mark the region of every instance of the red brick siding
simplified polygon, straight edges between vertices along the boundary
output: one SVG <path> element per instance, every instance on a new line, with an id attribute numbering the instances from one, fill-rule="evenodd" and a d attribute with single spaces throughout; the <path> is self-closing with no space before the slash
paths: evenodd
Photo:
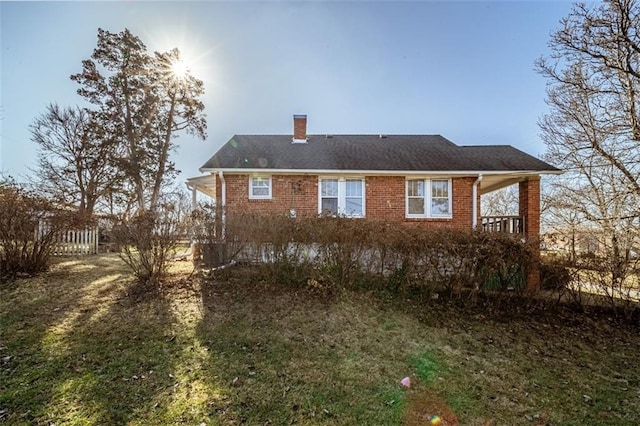
<path id="1" fill-rule="evenodd" d="M 538 238 L 540 230 L 540 182 L 539 178 L 534 178 L 519 183 L 519 215 L 525 218 L 525 235 L 530 238 Z"/>
<path id="2" fill-rule="evenodd" d="M 465 177 L 453 179 L 453 226 L 460 229 L 471 229 L 473 225 L 473 185 L 477 178 L 478 177 Z M 480 207 L 479 200 L 479 190 L 476 195 L 477 201 L 476 199 L 477 214 L 479 214 Z"/>
<path id="3" fill-rule="evenodd" d="M 539 240 L 540 224 L 540 179 L 537 177 L 519 183 L 519 215 L 524 218 L 525 234 L 526 238 L 537 244 Z M 538 289 L 540 285 L 539 258 L 539 250 L 534 254 L 534 258 L 527 270 L 527 287 L 530 289 Z"/>
<path id="4" fill-rule="evenodd" d="M 405 221 L 405 178 L 401 176 L 369 176 L 365 178 L 366 193 L 366 211 L 365 216 L 371 219 L 393 221 Z"/>
<path id="5" fill-rule="evenodd" d="M 296 210 L 298 217 L 316 215 L 318 210 L 318 176 L 288 175 L 272 175 L 272 199 L 249 199 L 249 181 L 250 175 L 225 175 L 226 189 L 226 204 L 228 213 L 239 212 L 256 212 L 288 214 L 292 208 Z M 216 185 L 221 195 L 221 185 L 218 177 Z"/>
<path id="6" fill-rule="evenodd" d="M 452 219 L 405 219 L 405 176 L 366 176 L 365 181 L 365 215 L 367 219 L 393 221 L 401 223 L 420 224 L 428 227 L 447 226 L 462 229 L 472 229 L 472 189 L 475 177 L 452 178 L 452 203 L 453 215 Z M 268 213 L 289 213 L 291 209 L 295 209 L 298 217 L 311 216 L 318 214 L 318 175 L 272 175 L 272 198 L 265 200 L 249 199 L 249 175 L 225 175 L 227 213 L 257 211 Z M 220 178 L 216 177 L 216 194 L 222 194 Z"/>

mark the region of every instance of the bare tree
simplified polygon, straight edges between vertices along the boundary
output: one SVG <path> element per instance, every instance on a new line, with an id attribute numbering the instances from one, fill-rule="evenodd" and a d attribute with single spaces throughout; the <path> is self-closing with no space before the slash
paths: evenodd
<path id="1" fill-rule="evenodd" d="M 561 21 L 561 28 L 553 34 L 549 43 L 552 54 L 537 61 L 537 69 L 548 80 L 547 101 L 552 110 L 540 120 L 542 135 L 548 147 L 548 155 L 570 170 L 575 169 L 574 162 L 593 168 L 612 166 L 618 173 L 621 180 L 617 186 L 620 191 L 628 190 L 640 196 L 640 118 L 639 114 L 640 88 L 640 8 L 636 0 L 609 0 L 591 7 L 581 4 L 575 5 L 569 15 Z M 575 153 L 574 157 L 566 157 L 567 152 Z"/>
<path id="2" fill-rule="evenodd" d="M 99 200 L 113 190 L 121 179 L 121 175 L 113 165 L 113 160 L 117 155 L 117 146 L 108 139 L 104 138 L 102 133 L 92 120 L 90 112 L 79 107 L 64 108 L 51 103 L 44 113 L 35 119 L 30 126 L 31 139 L 38 144 L 38 164 L 37 173 L 39 190 L 61 203 L 75 206 L 83 216 L 91 217 Z"/>
<path id="3" fill-rule="evenodd" d="M 547 147 L 546 159 L 564 169 L 565 175 L 554 180 L 547 201 L 549 213 L 561 230 L 563 225 L 575 231 L 577 225 L 599 240 L 601 258 L 594 267 L 607 270 L 607 277 L 601 281 L 613 286 L 623 286 L 630 267 L 635 265 L 632 254 L 638 239 L 640 203 L 640 98 L 640 7 L 635 0 L 610 0 L 590 6 L 576 4 L 569 15 L 561 21 L 561 28 L 553 33 L 550 41 L 551 55 L 538 60 L 537 69 L 547 80 L 547 101 L 551 111 L 539 120 L 541 135 Z"/>
<path id="4" fill-rule="evenodd" d="M 586 223 L 583 216 L 580 213 L 565 196 L 565 192 L 572 191 L 564 188 L 560 183 L 560 178 L 554 177 L 551 181 L 547 183 L 547 188 L 551 188 L 550 193 L 542 195 L 541 206 L 541 225 L 546 242 L 555 247 L 568 251 L 568 257 L 571 262 L 576 260 L 579 243 L 580 233 L 585 229 L 584 224 Z"/>
<path id="5" fill-rule="evenodd" d="M 482 216 L 500 216 L 517 215 L 519 210 L 519 206 L 518 189 L 516 185 L 513 185 L 482 195 L 481 202 Z"/>

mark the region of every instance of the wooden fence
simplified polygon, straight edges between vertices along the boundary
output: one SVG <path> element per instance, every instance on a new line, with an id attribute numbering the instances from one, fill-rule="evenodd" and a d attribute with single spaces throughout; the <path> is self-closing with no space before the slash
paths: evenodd
<path id="1" fill-rule="evenodd" d="M 97 254 L 98 250 L 99 234 L 98 227 L 93 227 L 80 230 L 70 230 L 58 232 L 54 236 L 54 245 L 52 254 L 57 256 L 68 255 L 78 255 Z M 36 239 L 40 238 L 48 232 L 48 225 L 41 221 L 37 231 Z"/>

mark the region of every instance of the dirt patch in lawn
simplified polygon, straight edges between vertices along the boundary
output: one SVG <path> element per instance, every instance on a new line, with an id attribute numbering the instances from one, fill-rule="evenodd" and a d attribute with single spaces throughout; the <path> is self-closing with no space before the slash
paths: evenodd
<path id="1" fill-rule="evenodd" d="M 421 389 L 408 392 L 406 409 L 404 419 L 404 426 L 411 426 L 436 425 L 445 426 L 458 426 L 458 421 L 457 416 L 444 398 L 436 393 L 434 389 Z"/>

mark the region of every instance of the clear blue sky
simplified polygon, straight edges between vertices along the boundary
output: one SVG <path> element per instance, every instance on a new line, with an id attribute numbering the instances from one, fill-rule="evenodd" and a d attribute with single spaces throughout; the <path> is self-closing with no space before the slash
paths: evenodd
<path id="1" fill-rule="evenodd" d="M 184 178 L 199 175 L 198 168 L 234 134 L 291 134 L 293 114 L 308 114 L 308 133 L 401 134 L 441 134 L 459 145 L 510 144 L 537 157 L 546 150 L 538 135 L 537 119 L 546 112 L 544 79 L 534 72 L 534 61 L 547 50 L 549 35 L 572 7 L 569 1 L 415 2 L 137 2 L 117 2 L 0 2 L 1 49 L 0 134 L 0 171 L 22 179 L 36 163 L 36 145 L 30 141 L 28 126 L 53 101 L 65 106 L 83 104 L 68 76 L 81 70 L 81 60 L 89 58 L 96 43 L 98 27 L 117 33 L 127 27 L 144 41 L 150 51 L 178 47 L 192 63 L 193 73 L 204 81 L 209 138 L 203 143 L 183 134 L 178 140 L 179 148 L 173 157 Z"/>

